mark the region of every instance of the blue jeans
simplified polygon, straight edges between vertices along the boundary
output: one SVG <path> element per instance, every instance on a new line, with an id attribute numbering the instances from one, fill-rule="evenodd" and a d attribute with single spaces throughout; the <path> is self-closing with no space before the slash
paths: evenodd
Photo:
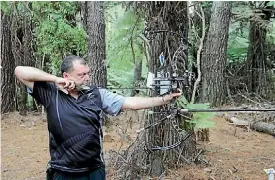
<path id="1" fill-rule="evenodd" d="M 96 169 L 95 170 L 91 172 L 79 173 L 75 173 L 65 172 L 57 170 L 51 168 L 47 170 L 47 180 L 105 180 L 106 178 L 105 168 L 103 167 Z"/>

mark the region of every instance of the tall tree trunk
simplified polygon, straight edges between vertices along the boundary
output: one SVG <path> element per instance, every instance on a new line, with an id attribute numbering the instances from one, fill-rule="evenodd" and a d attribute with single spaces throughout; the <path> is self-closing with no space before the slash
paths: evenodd
<path id="1" fill-rule="evenodd" d="M 31 66 L 35 64 L 35 62 L 32 56 L 32 30 L 31 17 L 27 9 L 23 9 L 21 16 L 17 15 L 13 18 L 12 25 L 12 37 L 13 41 L 12 46 L 13 54 L 16 60 L 16 65 L 29 66 Z M 16 95 L 17 109 L 21 115 L 26 115 L 28 110 L 27 106 L 28 96 L 26 88 L 26 86 L 22 83 L 17 80 L 18 85 L 16 89 Z M 30 3 L 26 5 L 31 8 L 31 3 Z"/>
<path id="2" fill-rule="evenodd" d="M 232 2 L 214 1 L 212 7 L 212 12 L 209 29 L 206 42 L 205 47 L 202 53 L 201 70 L 202 68 L 202 102 L 209 102 L 211 105 L 216 106 L 221 105 L 225 100 L 226 95 L 225 86 L 225 81 L 224 76 L 225 78 L 226 60 L 227 60 L 226 55 L 227 51 L 228 35 L 230 19 L 232 6 Z"/>
<path id="3" fill-rule="evenodd" d="M 2 95 L 1 104 L 1 113 L 5 113 L 14 111 L 15 109 L 15 75 L 14 77 L 15 62 L 11 49 L 12 48 L 11 43 L 11 19 L 9 15 L 5 14 L 1 12 L 1 93 L 2 91 L 1 97 Z"/>
<path id="4" fill-rule="evenodd" d="M 150 41 L 149 55 L 150 55 L 149 67 L 149 71 L 153 72 L 160 67 L 160 63 L 159 58 L 160 54 L 163 52 L 165 59 L 166 63 L 169 64 L 171 60 L 173 55 L 176 51 L 179 46 L 180 46 L 181 42 L 187 43 L 188 33 L 188 25 L 187 6 L 187 2 L 168 2 L 159 1 L 155 2 L 148 3 L 150 4 L 146 30 L 155 31 L 164 30 L 177 32 L 179 34 L 169 33 L 160 33 L 156 34 L 152 33 L 152 37 L 148 36 Z M 177 62 L 179 74 L 183 74 L 187 66 L 186 62 L 186 59 L 179 58 Z M 177 8 L 181 9 L 181 12 L 172 12 Z M 188 52 L 186 49 L 183 53 L 187 56 Z M 163 16 L 159 16 L 160 11 L 163 11 Z M 175 17 L 176 14 L 179 17 Z"/>
<path id="5" fill-rule="evenodd" d="M 149 52 L 150 57 L 149 66 L 149 71 L 153 73 L 160 69 L 159 55 L 163 54 L 165 59 L 165 66 L 173 63 L 174 70 L 179 76 L 183 74 L 187 66 L 186 59 L 187 61 L 187 50 L 179 49 L 186 41 L 188 37 L 188 25 L 187 6 L 187 2 L 167 2 L 160 1 L 156 2 L 148 2 L 147 26 L 146 27 L 147 36 L 150 45 Z M 178 163 L 182 163 L 185 161 L 177 155 L 182 152 L 183 156 L 188 159 L 196 153 L 196 141 L 185 141 L 172 150 L 162 151 L 154 151 L 150 154 L 151 170 L 150 174 L 154 177 L 159 177 L 164 171 L 164 165 L 173 166 Z M 150 129 L 148 133 L 148 142 L 149 146 L 169 146 L 174 144 L 180 140 L 176 129 L 169 123 L 164 123 Z M 165 114 L 149 115 L 149 123 L 153 123 L 165 117 Z M 156 111 L 160 111 L 165 109 L 159 107 L 153 109 Z M 154 33 L 158 31 L 167 31 L 160 33 Z M 187 147 L 193 147 L 190 152 Z M 170 120 L 167 121 L 175 121 L 175 118 Z M 158 95 L 155 92 L 154 96 Z"/>
<path id="6" fill-rule="evenodd" d="M 32 31 L 33 29 L 32 22 L 30 14 L 27 14 L 27 11 L 26 14 L 24 17 L 24 25 L 23 23 L 24 29 L 23 45 L 24 44 L 23 50 L 24 56 L 23 55 L 24 61 L 24 65 L 27 66 L 31 66 L 35 65 L 35 60 L 32 54 L 33 54 L 33 46 L 32 48 L 33 42 L 33 35 Z M 25 90 L 23 93 L 25 94 L 25 98 L 23 101 L 23 102 L 26 106 L 28 102 L 28 96 L 26 92 L 26 87 L 24 87 L 24 91 Z M 32 5 L 30 1 L 28 6 L 31 8 Z M 25 107 L 24 107 L 26 111 L 29 108 Z M 32 100 L 34 101 L 33 97 Z"/>
<path id="7" fill-rule="evenodd" d="M 264 51 L 266 48 L 265 40 L 266 34 L 266 29 L 263 27 L 261 27 L 259 22 L 250 22 L 250 26 L 249 39 L 250 43 L 249 44 L 247 60 L 248 60 L 248 75 L 249 75 L 247 79 L 248 84 L 248 88 L 250 92 L 254 92 L 260 95 L 264 95 L 266 91 L 267 86 L 266 71 L 266 55 Z"/>
<path id="8" fill-rule="evenodd" d="M 104 13 L 103 2 L 101 1 L 88 1 L 90 2 L 85 2 L 85 8 L 86 25 L 86 29 L 88 36 L 88 53 L 87 58 L 89 63 L 91 75 L 90 84 L 97 86 L 104 87 L 106 87 L 107 83 L 107 79 L 106 58 L 106 51 L 105 46 L 106 48 L 105 39 L 105 24 Z"/>
<path id="9" fill-rule="evenodd" d="M 133 59 L 133 63 L 135 64 L 134 70 L 133 87 L 133 88 L 130 95 L 133 96 L 135 96 L 138 92 L 135 88 L 140 86 L 140 83 L 142 71 L 142 60 L 138 57 L 136 57 L 136 54 L 134 50 L 133 38 L 132 36 L 130 42 Z M 143 47 L 140 43 L 139 46 L 142 49 L 147 47 Z"/>
<path id="10" fill-rule="evenodd" d="M 257 94 L 265 97 L 267 94 L 270 83 L 268 80 L 269 79 L 268 74 L 268 64 L 271 64 L 271 62 L 267 62 L 267 52 L 266 33 L 267 35 L 266 25 L 263 25 L 263 23 L 268 23 L 262 21 L 269 21 L 271 15 L 269 11 L 266 11 L 262 10 L 264 15 L 258 16 L 261 20 L 258 19 L 250 21 L 249 41 L 249 45 L 246 66 L 247 74 L 246 78 L 246 82 L 248 86 L 248 90 Z M 268 9 L 268 7 L 264 7 L 264 9 Z"/>
<path id="11" fill-rule="evenodd" d="M 87 18 L 88 14 L 87 7 L 87 1 L 79 1 L 78 4 L 81 8 L 80 17 L 81 15 L 81 21 L 83 25 L 85 31 L 87 32 Z"/>
<path id="12" fill-rule="evenodd" d="M 135 63 L 134 74 L 133 87 L 133 91 L 131 92 L 131 96 L 135 96 L 138 92 L 138 91 L 134 89 L 140 86 L 140 84 L 139 83 L 141 79 L 142 75 L 142 60 L 139 60 L 135 59 Z"/>

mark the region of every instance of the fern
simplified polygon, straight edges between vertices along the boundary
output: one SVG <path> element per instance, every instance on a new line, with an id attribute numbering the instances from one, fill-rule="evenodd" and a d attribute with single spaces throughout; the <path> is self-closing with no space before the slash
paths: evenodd
<path id="1" fill-rule="evenodd" d="M 215 118 L 215 113 L 211 112 L 195 112 L 197 113 L 193 113 L 191 120 L 188 120 L 182 121 L 181 127 L 186 127 L 185 121 L 189 123 L 189 128 L 190 126 L 195 129 L 206 128 L 211 128 L 215 127 L 215 123 L 213 120 L 214 116 Z M 209 103 L 201 104 L 189 104 L 184 96 L 179 97 L 176 102 L 178 108 L 187 109 L 208 109 L 210 108 Z"/>

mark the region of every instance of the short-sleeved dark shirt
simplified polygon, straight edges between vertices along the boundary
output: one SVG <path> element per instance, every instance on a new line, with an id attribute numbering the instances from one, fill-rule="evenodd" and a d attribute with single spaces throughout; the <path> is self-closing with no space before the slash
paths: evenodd
<path id="1" fill-rule="evenodd" d="M 69 172 L 86 172 L 104 166 L 104 162 L 102 152 L 102 127 L 101 129 L 102 122 L 101 117 L 102 111 L 112 115 L 118 115 L 120 112 L 125 99 L 125 97 L 111 93 L 105 89 L 101 89 L 94 87 L 90 87 L 90 90 L 81 91 L 77 99 L 58 90 L 54 83 L 44 82 L 35 82 L 33 87 L 32 96 L 41 104 L 46 108 L 49 134 L 49 143 L 51 159 L 49 162 L 52 168 Z"/>

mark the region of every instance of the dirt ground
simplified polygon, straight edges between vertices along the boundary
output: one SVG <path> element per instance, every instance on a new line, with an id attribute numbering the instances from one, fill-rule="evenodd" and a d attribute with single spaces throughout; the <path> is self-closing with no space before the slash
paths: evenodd
<path id="1" fill-rule="evenodd" d="M 214 119 L 216 122 L 216 127 L 210 130 L 210 142 L 198 142 L 200 147 L 204 149 L 203 157 L 212 164 L 207 166 L 197 165 L 187 165 L 179 169 L 168 169 L 167 179 L 203 179 L 217 179 L 230 179 L 263 180 L 268 178 L 264 170 L 266 168 L 275 168 L 275 138 L 269 135 L 232 126 L 223 118 L 218 117 Z M 49 159 L 47 123 L 44 116 L 30 114 L 25 117 L 21 116 L 17 113 L 13 113 L 2 116 L 1 127 L 1 158 L 2 156 L 1 172 L 2 180 L 40 180 L 45 179 L 45 171 L 46 165 Z M 107 155 L 109 150 L 116 150 L 126 148 L 133 141 L 136 136 L 136 130 L 139 128 L 141 120 L 137 121 L 136 118 L 129 118 L 129 114 L 125 116 L 121 116 L 110 121 L 104 129 L 105 134 L 104 151 Z M 105 156 L 105 157 L 108 162 L 108 156 Z"/>

